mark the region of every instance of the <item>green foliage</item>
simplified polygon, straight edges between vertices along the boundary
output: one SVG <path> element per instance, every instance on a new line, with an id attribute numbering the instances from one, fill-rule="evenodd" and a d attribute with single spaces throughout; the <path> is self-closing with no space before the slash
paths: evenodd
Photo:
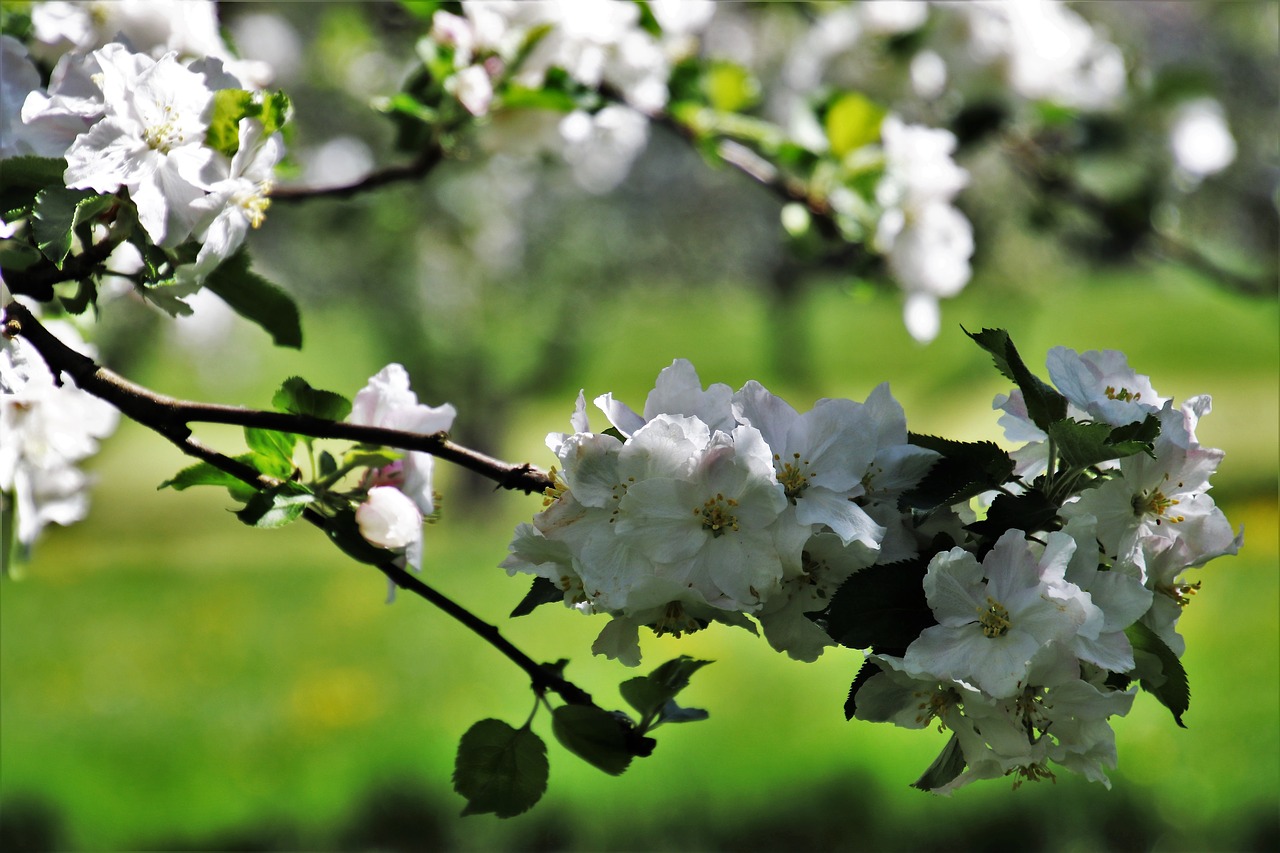
<path id="1" fill-rule="evenodd" d="M 215 269 L 205 281 L 205 286 L 225 301 L 231 308 L 269 333 L 276 345 L 300 349 L 302 344 L 301 318 L 297 305 L 285 291 L 250 270 L 248 253 L 242 249 Z"/>
<path id="2" fill-rule="evenodd" d="M 1074 469 L 1084 469 L 1102 462 L 1126 457 L 1144 452 L 1154 457 L 1153 442 L 1159 431 L 1159 418 L 1154 415 L 1149 415 L 1143 422 L 1113 428 L 1109 424 L 1098 422 L 1083 423 L 1067 418 L 1051 423 L 1046 431 L 1050 439 L 1054 441 L 1063 461 Z"/>
<path id="3" fill-rule="evenodd" d="M 351 413 L 351 402 L 343 396 L 335 392 L 316 389 L 299 376 L 287 378 L 271 399 L 273 407 L 280 411 L 336 421 L 343 421 Z"/>
<path id="4" fill-rule="evenodd" d="M 991 441 L 965 442 L 909 433 L 910 444 L 937 451 L 942 456 L 916 486 L 904 493 L 899 500 L 899 507 L 926 510 L 956 503 L 997 488 L 1012 479 L 1015 463 L 1008 453 Z"/>
<path id="5" fill-rule="evenodd" d="M 535 577 L 528 592 L 511 612 L 510 617 L 513 618 L 530 614 L 540 605 L 564 600 L 564 592 L 554 583 L 547 578 Z"/>
<path id="6" fill-rule="evenodd" d="M 663 664 L 648 675 L 631 679 L 620 685 L 620 694 L 640 715 L 641 719 L 638 728 L 642 733 L 664 722 L 683 722 L 706 718 L 706 712 L 695 709 L 685 709 L 675 704 L 674 697 L 688 685 L 690 676 L 711 661 L 693 659 L 687 656 L 681 656 Z"/>
<path id="7" fill-rule="evenodd" d="M 26 211 L 33 203 L 38 193 L 46 188 L 64 188 L 63 176 L 68 164 L 64 158 L 46 158 L 31 156 L 20 156 L 6 159 L 0 173 L 0 208 L 6 221 L 13 221 L 23 217 Z"/>
<path id="8" fill-rule="evenodd" d="M 824 129 L 831 146 L 831 152 L 841 160 L 848 154 L 880 139 L 881 124 L 888 110 L 858 92 L 847 92 L 840 95 L 827 107 L 824 119 Z"/>
<path id="9" fill-rule="evenodd" d="M 88 190 L 75 190 L 59 187 L 51 187 L 39 192 L 35 199 L 31 225 L 37 246 L 44 255 L 60 269 L 72 246 L 74 229 L 89 221 L 115 203 L 114 197 L 96 194 Z"/>
<path id="10" fill-rule="evenodd" d="M 932 549 L 915 559 L 868 567 L 853 574 L 837 590 L 822 617 L 833 640 L 847 647 L 859 649 L 871 648 L 881 653 L 900 654 L 926 628 L 936 623 L 925 596 L 922 584 Z"/>
<path id="11" fill-rule="evenodd" d="M 933 790 L 946 784 L 959 776 L 966 766 L 966 762 L 960 747 L 958 735 L 953 734 L 939 755 L 926 770 L 919 779 L 912 783 L 911 787 L 926 791 Z"/>
<path id="12" fill-rule="evenodd" d="M 237 89 L 224 89 L 214 92 L 213 109 L 205 139 L 206 145 L 232 158 L 239 150 L 239 122 L 245 118 L 256 119 L 262 123 L 264 134 L 268 136 L 280 130 L 289 121 L 291 106 L 288 96 L 281 91 L 257 94 L 249 91 Z"/>
<path id="13" fill-rule="evenodd" d="M 291 473 L 293 466 L 293 452 L 298 440 L 298 435 L 272 430 L 246 427 L 244 431 L 247 445 L 256 454 L 268 460 L 273 472 L 284 473 Z"/>
<path id="14" fill-rule="evenodd" d="M 1032 374 L 1023 362 L 1007 332 L 1002 329 L 985 329 L 976 334 L 964 330 L 967 335 L 993 356 L 997 368 L 1001 374 L 1014 381 L 1023 394 L 1030 418 L 1041 429 L 1047 431 L 1051 423 L 1064 419 L 1067 411 L 1067 399 L 1042 380 Z"/>
<path id="15" fill-rule="evenodd" d="M 759 101 L 761 90 L 759 81 L 745 68 L 735 63 L 724 60 L 718 60 L 707 63 L 701 74 L 700 88 L 708 104 L 714 109 L 726 112 L 740 112 L 755 106 Z"/>
<path id="16" fill-rule="evenodd" d="M 309 488 L 302 484 L 292 481 L 285 481 L 274 486 L 260 490 L 250 498 L 245 507 L 235 513 L 240 520 L 249 526 L 268 529 L 283 527 L 299 518 L 308 506 L 315 501 L 316 497 Z"/>
<path id="17" fill-rule="evenodd" d="M 454 790 L 468 800 L 462 815 L 492 813 L 502 818 L 512 817 L 523 813 L 536 804 L 545 791 L 549 772 L 545 742 L 527 726 L 517 729 L 498 719 L 487 719 L 476 723 L 463 735 L 458 748 L 453 776 Z"/>
<path id="18" fill-rule="evenodd" d="M 226 487 L 234 499 L 240 502 L 247 502 L 257 490 L 230 474 L 207 462 L 201 461 L 180 471 L 173 477 L 161 483 L 156 489 L 172 488 L 178 492 L 194 486 L 206 485 Z M 252 458 L 252 454 L 239 457 L 239 461 L 246 462 Z"/>
<path id="19" fill-rule="evenodd" d="M 630 744 L 631 721 L 624 715 L 611 713 L 595 706 L 570 704 L 557 707 L 552 713 L 552 726 L 555 737 L 568 750 L 599 769 L 611 775 L 619 775 L 627 769 L 634 754 Z"/>
<path id="20" fill-rule="evenodd" d="M 1186 728 L 1181 716 L 1189 709 L 1190 692 L 1187 674 L 1176 654 L 1167 645 L 1150 627 L 1141 622 L 1135 622 L 1124 630 L 1133 648 L 1138 672 L 1143 673 L 1139 683 L 1142 689 L 1154 695 L 1160 703 L 1170 710 L 1178 726 Z"/>
<path id="21" fill-rule="evenodd" d="M 993 541 L 999 538 L 1005 531 L 1015 529 L 1027 532 L 1058 530 L 1057 516 L 1059 506 L 1038 489 L 1029 489 L 1021 494 L 998 494 L 989 508 L 985 519 L 969 524 L 965 528 Z"/>

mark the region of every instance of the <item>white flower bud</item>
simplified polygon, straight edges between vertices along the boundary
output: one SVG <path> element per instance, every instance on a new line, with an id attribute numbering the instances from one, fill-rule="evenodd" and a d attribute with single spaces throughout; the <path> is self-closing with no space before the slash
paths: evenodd
<path id="1" fill-rule="evenodd" d="M 371 543 L 379 547 L 397 550 L 407 548 L 421 538 L 423 518 L 414 501 L 396 488 L 383 486 L 370 489 L 365 502 L 356 510 L 356 522 L 363 537 Z"/>

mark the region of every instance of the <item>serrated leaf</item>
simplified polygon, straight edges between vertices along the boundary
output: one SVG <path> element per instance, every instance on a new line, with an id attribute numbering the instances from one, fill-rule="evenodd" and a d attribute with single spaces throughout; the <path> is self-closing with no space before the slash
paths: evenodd
<path id="1" fill-rule="evenodd" d="M 263 126 L 265 138 L 280 130 L 290 121 L 292 114 L 291 100 L 284 91 L 276 91 L 263 94 L 257 117 Z"/>
<path id="2" fill-rule="evenodd" d="M 633 757 L 629 744 L 627 725 L 617 716 L 596 706 L 571 704 L 558 707 L 552 712 L 552 726 L 555 737 L 568 750 L 599 769 L 611 775 L 619 775 L 625 771 Z"/>
<path id="3" fill-rule="evenodd" d="M 917 485 L 903 494 L 899 500 L 900 509 L 912 508 L 926 510 L 957 503 L 1001 486 L 1012 478 L 1015 463 L 1008 453 L 991 441 L 964 442 L 910 433 L 909 443 L 934 450 L 942 455 Z"/>
<path id="4" fill-rule="evenodd" d="M 852 720 L 856 713 L 857 706 L 856 697 L 859 690 L 869 679 L 880 672 L 879 667 L 871 664 L 865 657 L 852 683 L 844 706 L 845 720 Z"/>
<path id="5" fill-rule="evenodd" d="M 72 245 L 72 229 L 75 221 L 77 206 L 95 196 L 91 191 L 68 189 L 64 187 L 55 187 L 42 190 L 36 197 L 31 223 L 32 233 L 36 244 L 44 256 L 60 269 Z"/>
<path id="6" fill-rule="evenodd" d="M 294 376 L 287 379 L 272 397 L 272 404 L 277 410 L 300 415 L 307 415 L 334 421 L 343 421 L 351 411 L 352 405 L 348 399 L 338 393 L 314 388 L 301 377 Z"/>
<path id="7" fill-rule="evenodd" d="M 1159 429 L 1159 419 L 1152 414 L 1142 423 L 1116 428 L 1102 422 L 1080 422 L 1069 418 L 1051 423 L 1046 431 L 1049 437 L 1054 441 L 1063 460 L 1072 468 L 1081 469 L 1107 461 L 1127 457 L 1143 452 L 1152 453 L 1154 437 L 1148 424 L 1154 423 L 1156 434 Z"/>
<path id="8" fill-rule="evenodd" d="M 1140 687 L 1156 697 L 1158 701 L 1171 711 L 1178 726 L 1186 728 L 1181 718 L 1189 708 L 1190 695 L 1189 684 L 1186 672 L 1177 656 L 1151 628 L 1142 622 L 1135 622 L 1124 630 L 1133 648 L 1135 655 L 1146 654 L 1158 661 L 1161 675 L 1140 679 Z"/>
<path id="9" fill-rule="evenodd" d="M 273 472 L 284 468 L 288 474 L 292 474 L 293 462 L 292 458 L 298 439 L 296 434 L 245 426 L 244 431 L 247 446 L 256 454 L 274 460 Z"/>
<path id="10" fill-rule="evenodd" d="M 302 339 L 299 310 L 291 297 L 283 290 L 250 270 L 248 253 L 242 249 L 219 266 L 206 278 L 205 287 L 221 298 L 241 316 L 257 324 L 270 334 L 275 345 L 301 349 Z"/>
<path id="11" fill-rule="evenodd" d="M 487 719 L 476 723 L 461 738 L 456 757 L 453 778 L 454 790 L 469 801 L 461 815 L 492 813 L 501 818 L 513 817 L 527 811 L 540 800 L 546 788 L 549 771 L 545 744 L 539 736 L 528 728 L 515 729 L 501 720 Z"/>
<path id="12" fill-rule="evenodd" d="M 833 154 L 841 159 L 851 152 L 878 140 L 881 134 L 881 125 L 887 113 L 887 109 L 857 92 L 848 92 L 840 96 L 828 106 L 824 120 L 824 128 Z"/>
<path id="13" fill-rule="evenodd" d="M 296 520 L 315 499 L 315 495 L 304 485 L 289 480 L 275 486 L 258 491 L 243 508 L 235 513 L 242 522 L 249 526 L 267 529 L 272 529 L 282 527 Z"/>
<path id="14" fill-rule="evenodd" d="M 1013 529 L 1029 532 L 1054 530 L 1060 527 L 1055 521 L 1059 507 L 1053 503 L 1039 489 L 1030 489 L 1021 494 L 1001 494 L 996 497 L 989 508 L 985 519 L 968 525 L 966 529 L 993 540 L 999 538 L 1005 531 Z"/>
<path id="15" fill-rule="evenodd" d="M 943 786 L 955 779 L 965 770 L 966 762 L 959 741 L 958 735 L 954 734 L 938 756 L 920 777 L 910 786 L 927 792 Z"/>
<path id="16" fill-rule="evenodd" d="M 925 550 L 919 558 L 865 568 L 850 576 L 837 590 L 824 614 L 828 633 L 838 644 L 859 649 L 872 648 L 883 653 L 901 653 L 926 628 L 936 623 L 924 593 L 923 582 L 932 550 Z"/>
<path id="17" fill-rule="evenodd" d="M 541 577 L 535 577 L 530 589 L 510 614 L 511 618 L 527 615 L 539 606 L 554 602 L 564 602 L 564 591 L 548 579 Z"/>
<path id="18" fill-rule="evenodd" d="M 967 335 L 992 355 L 998 370 L 1017 385 L 1023 394 L 1029 417 L 1041 429 L 1047 431 L 1050 424 L 1065 418 L 1067 411 L 1067 399 L 1052 387 L 1031 373 L 1020 356 L 1007 332 L 1001 329 L 984 329 L 976 334 L 964 330 Z"/>

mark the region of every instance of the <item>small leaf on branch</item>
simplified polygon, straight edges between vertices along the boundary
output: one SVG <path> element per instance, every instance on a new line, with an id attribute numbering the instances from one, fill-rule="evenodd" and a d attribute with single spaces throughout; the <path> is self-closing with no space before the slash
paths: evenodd
<path id="1" fill-rule="evenodd" d="M 1142 622 L 1135 622 L 1124 630 L 1133 648 L 1135 657 L 1139 659 L 1139 668 L 1143 669 L 1145 664 L 1153 661 L 1158 664 L 1159 674 L 1150 674 L 1140 679 L 1140 687 L 1156 697 L 1158 701 L 1171 711 L 1178 726 L 1186 728 L 1181 716 L 1189 709 L 1190 693 L 1187 674 L 1177 656 L 1151 628 Z"/>
<path id="2" fill-rule="evenodd" d="M 630 727 L 618 716 L 593 705 L 570 705 L 559 706 L 552 712 L 552 726 L 555 737 L 568 750 L 599 769 L 611 775 L 619 775 L 627 769 L 634 755 L 629 745 Z"/>
<path id="3" fill-rule="evenodd" d="M 936 623 L 924 592 L 923 581 L 931 554 L 940 549 L 931 548 L 915 559 L 867 567 L 851 575 L 837 590 L 824 614 L 828 633 L 836 642 L 847 647 L 860 649 L 871 648 L 885 654 L 902 654 L 924 629 Z"/>
<path id="4" fill-rule="evenodd" d="M 678 723 L 704 720 L 709 718 L 709 712 L 704 709 L 694 708 L 686 708 L 678 705 L 674 699 L 668 701 L 661 710 L 657 721 L 664 723 Z"/>
<path id="5" fill-rule="evenodd" d="M 648 675 L 630 679 L 619 686 L 621 695 L 640 715 L 643 722 L 655 720 L 654 725 L 668 720 L 664 716 L 669 705 L 674 705 L 673 698 L 688 685 L 691 675 L 711 661 L 693 659 L 687 656 L 681 656 L 661 665 Z M 682 712 L 692 710 L 675 707 Z"/>
<path id="6" fill-rule="evenodd" d="M 205 140 L 206 145 L 229 157 L 233 157 L 239 149 L 239 121 L 256 110 L 252 92 L 239 89 L 221 89 L 213 93 L 213 105 Z"/>
<path id="7" fill-rule="evenodd" d="M 250 270 L 248 253 L 243 249 L 214 269 L 205 282 L 205 287 L 221 298 L 241 316 L 257 324 L 271 335 L 275 345 L 300 349 L 302 342 L 302 335 L 299 310 L 293 300 L 285 291 Z"/>
<path id="8" fill-rule="evenodd" d="M 535 577 L 529 591 L 511 612 L 510 617 L 513 618 L 530 614 L 540 605 L 564 600 L 564 591 L 548 579 L 541 577 Z"/>
<path id="9" fill-rule="evenodd" d="M 299 438 L 295 434 L 246 426 L 244 430 L 247 446 L 255 453 L 273 461 L 273 473 L 283 469 L 287 474 L 292 474 L 293 466 L 293 452 Z"/>
<path id="10" fill-rule="evenodd" d="M 12 213 L 31 204 L 39 192 L 46 188 L 64 188 L 64 174 L 68 165 L 64 158 L 49 158 L 30 156 L 5 158 L 0 174 L 0 207 L 8 220 Z"/>
<path id="11" fill-rule="evenodd" d="M 838 158 L 842 159 L 851 152 L 878 140 L 881 134 L 881 125 L 887 113 L 887 109 L 857 92 L 847 92 L 835 99 L 827 108 L 824 120 L 824 128 L 831 147 L 831 152 Z"/>
<path id="12" fill-rule="evenodd" d="M 966 765 L 966 761 L 960 747 L 958 735 L 953 734 L 943 750 L 921 777 L 911 784 L 911 787 L 926 791 L 930 791 L 940 787 L 952 781 L 962 773 Z"/>
<path id="13" fill-rule="evenodd" d="M 194 486 L 207 485 L 227 488 L 233 499 L 243 503 L 248 501 L 257 493 L 257 489 L 234 476 L 208 463 L 201 461 L 180 471 L 172 478 L 161 483 L 156 489 L 172 488 L 178 492 Z M 237 461 L 251 464 L 252 454 L 237 457 Z"/>
<path id="14" fill-rule="evenodd" d="M 282 527 L 296 520 L 303 512 L 307 506 L 315 501 L 315 495 L 304 485 L 291 481 L 285 481 L 275 486 L 258 491 L 249 501 L 244 508 L 235 513 L 240 520 L 249 526 L 267 529 Z"/>
<path id="15" fill-rule="evenodd" d="M 909 433 L 910 444 L 933 450 L 942 455 L 918 484 L 900 497 L 899 507 L 927 510 L 956 503 L 997 488 L 1012 479 L 1015 463 L 1008 453 L 991 441 L 964 442 L 917 434 Z"/>
<path id="16" fill-rule="evenodd" d="M 1023 394 L 1029 417 L 1041 429 L 1047 431 L 1050 424 L 1066 417 L 1067 399 L 1052 387 L 1031 373 L 1021 358 L 1007 332 L 1001 329 L 985 329 L 976 334 L 964 330 L 967 335 L 993 356 L 997 369 L 1016 384 Z"/>
<path id="17" fill-rule="evenodd" d="M 314 388 L 301 377 L 294 376 L 287 379 L 272 398 L 272 404 L 277 410 L 294 414 L 311 416 L 334 421 L 343 421 L 351 411 L 352 405 L 348 399 L 337 393 Z"/>
<path id="18" fill-rule="evenodd" d="M 476 723 L 460 739 L 453 776 L 454 790 L 469 801 L 461 815 L 492 813 L 501 818 L 508 818 L 524 813 L 539 801 L 546 789 L 549 768 L 544 741 L 529 728 L 515 729 L 501 720 L 487 719 Z"/>
<path id="19" fill-rule="evenodd" d="M 753 106 L 758 102 L 760 95 L 760 83 L 747 69 L 736 63 L 726 60 L 714 60 L 708 63 L 702 74 L 700 87 L 711 107 L 717 110 L 727 112 L 740 112 Z"/>
<path id="20" fill-rule="evenodd" d="M 72 229 L 75 223 L 78 206 L 83 202 L 100 197 L 88 190 L 75 190 L 59 187 L 42 190 L 36 197 L 31 226 L 35 241 L 44 256 L 60 269 L 72 245 Z"/>

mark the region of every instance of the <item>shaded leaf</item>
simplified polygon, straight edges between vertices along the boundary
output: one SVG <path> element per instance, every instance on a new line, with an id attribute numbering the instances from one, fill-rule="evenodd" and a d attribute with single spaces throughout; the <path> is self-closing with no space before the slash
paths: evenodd
<path id="1" fill-rule="evenodd" d="M 856 696 L 861 687 L 872 677 L 880 672 L 879 667 L 870 663 L 865 657 L 850 687 L 844 707 L 844 711 L 846 720 L 852 720 L 856 713 Z"/>
<path id="2" fill-rule="evenodd" d="M 949 783 L 962 773 L 966 766 L 966 762 L 960 747 L 958 735 L 954 733 L 939 755 L 921 777 L 911 784 L 911 787 L 926 791 L 930 791 Z"/>
<path id="3" fill-rule="evenodd" d="M 534 609 L 544 604 L 555 602 L 564 602 L 564 591 L 547 578 L 535 577 L 528 592 L 511 612 L 510 617 L 514 618 L 530 614 Z"/>
<path id="4" fill-rule="evenodd" d="M 836 591 L 825 613 L 828 634 L 838 643 L 847 647 L 860 649 L 871 648 L 886 654 L 900 654 L 926 628 L 936 623 L 924 593 L 923 582 L 930 556 L 937 551 L 931 548 L 915 559 L 868 567 L 853 574 Z"/>
<path id="5" fill-rule="evenodd" d="M 392 554 L 387 550 L 374 545 L 367 541 L 360 532 L 354 509 L 346 508 L 329 517 L 325 527 L 325 533 L 332 542 L 349 557 L 364 564 L 377 565 L 392 559 Z"/>
<path id="6" fill-rule="evenodd" d="M 315 501 L 315 495 L 304 485 L 289 480 L 275 486 L 259 490 L 248 502 L 245 507 L 234 514 L 248 526 L 270 529 L 284 526 L 299 518 L 307 506 Z"/>
<path id="7" fill-rule="evenodd" d="M 964 442 L 910 433 L 909 443 L 937 451 L 941 456 L 916 486 L 902 494 L 898 505 L 903 509 L 912 508 L 926 510 L 963 501 L 1000 486 L 1012 479 L 1015 463 L 1008 453 L 991 441 Z"/>
<path id="8" fill-rule="evenodd" d="M 1021 358 L 1007 332 L 1001 329 L 985 329 L 976 334 L 964 330 L 967 335 L 992 355 L 998 370 L 1017 385 L 1023 394 L 1029 416 L 1038 427 L 1047 432 L 1050 424 L 1065 418 L 1067 411 L 1067 400 L 1059 392 L 1030 372 Z"/>
<path id="9" fill-rule="evenodd" d="M 36 245 L 47 259 L 60 269 L 70 249 L 73 241 L 72 229 L 75 222 L 77 208 L 81 203 L 99 197 L 87 190 L 74 190 L 63 187 L 51 187 L 40 192 L 36 197 L 31 226 Z"/>
<path id="10" fill-rule="evenodd" d="M 1152 675 L 1140 680 L 1140 687 L 1156 697 L 1158 701 L 1171 711 L 1178 726 L 1186 728 L 1181 716 L 1189 709 L 1190 693 L 1187 674 L 1177 656 L 1151 628 L 1142 622 L 1135 622 L 1124 630 L 1133 648 L 1135 656 L 1145 655 L 1155 659 L 1159 665 L 1159 675 Z"/>
<path id="11" fill-rule="evenodd" d="M 985 519 L 968 525 L 966 529 L 993 540 L 1008 530 L 1015 529 L 1027 532 L 1057 530 L 1060 526 L 1056 521 L 1059 507 L 1051 501 L 1039 489 L 1031 489 L 1021 494 L 1001 494 L 996 497 L 989 508 Z"/>
<path id="12" fill-rule="evenodd" d="M 624 772 L 631 762 L 633 755 L 629 745 L 629 726 L 614 714 L 594 706 L 569 704 L 558 707 L 552 713 L 553 733 L 559 742 L 568 750 L 599 769 L 611 775 L 619 775 Z"/>
<path id="13" fill-rule="evenodd" d="M 511 817 L 524 813 L 540 800 L 546 788 L 549 771 L 545 744 L 539 736 L 528 728 L 515 729 L 506 723 L 495 718 L 476 722 L 461 738 L 456 757 L 453 778 L 454 790 L 469 801 L 461 815 L 492 813 L 501 818 Z"/>
<path id="14" fill-rule="evenodd" d="M 274 460 L 273 467 L 278 472 L 282 467 L 288 474 L 292 474 L 293 466 L 292 455 L 299 437 L 295 434 L 246 426 L 244 430 L 246 442 L 251 451 L 263 457 Z"/>

